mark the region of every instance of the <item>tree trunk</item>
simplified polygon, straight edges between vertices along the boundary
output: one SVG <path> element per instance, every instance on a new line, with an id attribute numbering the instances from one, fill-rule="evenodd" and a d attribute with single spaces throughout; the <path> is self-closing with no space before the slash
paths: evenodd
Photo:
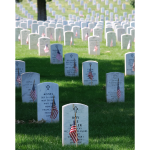
<path id="1" fill-rule="evenodd" d="M 38 17 L 37 20 L 44 21 L 48 20 L 47 19 L 46 8 L 46 0 L 37 0 L 38 13 Z"/>

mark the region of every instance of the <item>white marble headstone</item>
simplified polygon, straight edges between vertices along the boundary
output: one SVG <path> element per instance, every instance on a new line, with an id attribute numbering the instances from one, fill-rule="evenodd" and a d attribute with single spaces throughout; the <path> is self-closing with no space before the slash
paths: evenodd
<path id="1" fill-rule="evenodd" d="M 45 37 L 51 38 L 50 39 L 50 41 L 54 41 L 54 28 L 52 27 L 48 27 L 46 28 L 45 29 Z"/>
<path id="2" fill-rule="evenodd" d="M 124 34 L 125 34 L 125 29 L 121 28 L 117 28 L 119 29 L 116 29 L 116 35 L 117 41 L 121 42 L 121 35 Z"/>
<path id="3" fill-rule="evenodd" d="M 20 31 L 21 37 L 21 45 L 28 45 L 29 41 L 28 36 L 30 34 L 30 30 L 25 29 Z"/>
<path id="4" fill-rule="evenodd" d="M 72 27 L 72 31 L 74 34 L 74 38 L 80 38 L 80 27 L 78 26 L 74 26 Z"/>
<path id="5" fill-rule="evenodd" d="M 102 42 L 102 37 L 103 29 L 101 28 L 95 27 L 93 30 L 93 36 L 99 36 L 100 38 L 100 42 Z"/>
<path id="6" fill-rule="evenodd" d="M 31 72 L 26 72 L 21 75 L 21 80 L 22 86 L 21 84 L 22 89 L 21 87 L 22 93 L 22 102 L 28 102 L 26 103 L 33 102 L 37 102 L 37 84 L 41 83 L 40 82 L 40 75 L 39 73 Z"/>
<path id="7" fill-rule="evenodd" d="M 48 123 L 59 122 L 59 88 L 58 84 L 50 82 L 43 82 L 45 83 L 41 83 L 37 85 L 37 120 L 39 121 L 43 119 Z"/>
<path id="8" fill-rule="evenodd" d="M 38 26 L 40 26 L 36 23 L 32 23 L 31 26 L 31 33 L 38 33 Z"/>
<path id="9" fill-rule="evenodd" d="M 81 29 L 82 41 L 88 41 L 88 37 L 90 36 L 90 29 L 87 27 L 85 27 Z"/>
<path id="10" fill-rule="evenodd" d="M 21 22 L 20 25 L 21 28 L 26 29 L 27 29 L 27 23 L 25 22 Z"/>
<path id="11" fill-rule="evenodd" d="M 40 38 L 39 34 L 31 33 L 28 35 L 29 41 L 29 49 L 33 49 L 38 50 L 38 46 L 37 45 L 39 36 Z"/>
<path id="12" fill-rule="evenodd" d="M 129 49 L 132 49 L 132 36 L 128 34 L 122 34 L 121 37 L 121 49 L 128 49 L 128 46 L 131 47 Z M 129 46 L 129 45 L 130 45 L 131 46 Z"/>
<path id="13" fill-rule="evenodd" d="M 128 75 L 135 75 L 135 52 L 127 52 L 129 53 L 125 53 L 125 76 Z"/>
<path id="14" fill-rule="evenodd" d="M 132 43 L 134 41 L 135 43 L 135 29 L 131 29 L 130 32 L 131 37 L 132 35 Z"/>
<path id="15" fill-rule="evenodd" d="M 64 41 L 63 28 L 55 28 L 54 32 L 55 34 L 55 41 L 60 41 L 58 42 L 63 41 Z"/>
<path id="16" fill-rule="evenodd" d="M 25 62 L 20 60 L 15 60 L 15 87 L 21 87 L 21 75 L 23 72 L 24 74 L 26 70 L 25 67 Z"/>
<path id="17" fill-rule="evenodd" d="M 116 35 L 114 31 L 109 31 L 108 33 L 107 31 L 106 38 L 106 46 L 111 47 L 112 47 L 116 46 Z"/>
<path id="18" fill-rule="evenodd" d="M 38 28 L 38 34 L 43 37 L 45 37 L 45 30 L 46 26 L 44 25 L 39 25 Z"/>
<path id="19" fill-rule="evenodd" d="M 65 31 L 64 34 L 64 45 L 74 45 L 74 33 L 70 31 Z"/>
<path id="20" fill-rule="evenodd" d="M 92 61 L 88 60 L 90 61 L 86 61 L 82 63 L 82 81 L 83 85 L 91 85 L 89 86 L 98 85 L 99 83 L 99 77 L 98 72 L 99 74 L 98 67 L 98 62 L 96 61 Z"/>
<path id="21" fill-rule="evenodd" d="M 38 44 L 39 42 L 38 50 L 38 54 L 41 56 L 50 56 L 50 38 L 46 37 L 42 37 L 38 38 Z"/>
<path id="22" fill-rule="evenodd" d="M 125 100 L 125 96 L 124 81 L 124 73 L 116 72 L 109 72 L 111 73 L 106 73 L 106 98 L 107 102 L 124 102 Z"/>
<path id="23" fill-rule="evenodd" d="M 15 41 L 19 41 L 18 36 L 20 35 L 20 31 L 24 29 L 20 27 L 15 27 Z"/>
<path id="24" fill-rule="evenodd" d="M 79 76 L 79 65 L 78 58 L 78 54 L 74 53 L 68 53 L 66 54 L 65 55 L 65 63 L 64 68 L 65 72 L 65 76 Z"/>
<path id="25" fill-rule="evenodd" d="M 62 106 L 62 145 L 76 145 L 76 142 L 72 140 L 72 139 L 69 133 L 73 124 L 73 122 L 75 123 L 77 130 L 77 139 L 78 139 L 77 143 L 78 145 L 83 144 L 87 145 L 89 142 L 89 113 L 88 106 L 80 103 L 71 103 Z M 76 113 L 76 117 L 75 119 L 75 115 Z"/>

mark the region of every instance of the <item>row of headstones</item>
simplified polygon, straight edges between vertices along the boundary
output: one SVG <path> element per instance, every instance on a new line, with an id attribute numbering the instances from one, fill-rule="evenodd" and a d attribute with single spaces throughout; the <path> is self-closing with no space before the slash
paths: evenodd
<path id="1" fill-rule="evenodd" d="M 105 22 L 105 34 L 106 42 L 106 46 L 115 46 L 116 44 L 116 40 L 120 42 L 121 42 L 121 49 L 131 49 L 132 46 L 132 42 L 135 42 L 135 30 L 134 25 L 135 27 L 135 22 L 130 22 L 130 26 L 124 22 L 123 26 L 117 22 L 113 22 L 113 24 L 110 22 Z"/>
<path id="2" fill-rule="evenodd" d="M 28 19 L 33 19 L 35 17 L 29 13 L 28 12 L 24 7 L 23 9 L 23 5 L 19 3 L 17 3 L 17 8 L 18 6 L 21 12 L 22 10 L 22 13 L 26 16 L 27 16 Z M 19 19 L 19 17 L 15 18 L 18 19 Z"/>
<path id="3" fill-rule="evenodd" d="M 27 0 L 28 1 L 26 2 L 30 4 L 30 8 L 31 6 L 32 8 L 35 12 L 36 14 L 38 11 L 38 10 L 35 4 L 32 3 L 34 2 Z"/>
<path id="4" fill-rule="evenodd" d="M 31 95 L 32 91 L 36 91 L 34 92 L 37 93 L 37 86 L 40 82 L 40 75 L 39 73 L 29 72 L 25 72 L 25 63 L 24 61 L 16 60 L 15 65 L 15 83 L 16 87 L 21 87 L 22 89 L 22 102 L 33 102 L 37 100 Z M 94 86 L 99 84 L 99 79 L 98 62 L 94 61 L 86 61 L 82 63 L 82 81 L 83 85 L 87 85 Z M 124 74 L 122 73 L 117 73 L 113 72 L 112 75 L 109 76 L 110 73 L 106 74 L 106 92 L 107 102 L 111 102 L 110 96 L 111 97 L 112 97 L 111 92 L 117 92 L 116 90 L 119 83 L 120 89 L 122 95 L 119 100 L 124 102 Z M 74 76 L 79 76 L 79 67 L 78 54 L 74 53 L 68 53 L 66 54 L 65 55 L 65 62 L 64 64 L 65 76 L 76 77 Z M 129 52 L 125 54 L 125 75 L 134 75 L 135 73 L 135 53 L 133 52 Z M 56 54 L 59 50 L 61 51 L 61 49 L 57 50 L 61 47 L 56 47 L 54 53 L 55 51 L 55 57 L 57 57 Z M 116 101 L 116 97 L 113 97 L 114 101 Z M 122 76 L 122 80 L 120 77 L 118 76 Z M 118 79 L 119 77 L 119 82 L 118 84 Z M 115 81 L 116 79 L 116 83 L 114 83 Z M 57 45 L 52 45 L 55 46 Z M 63 64 L 63 59 L 62 62 Z"/>

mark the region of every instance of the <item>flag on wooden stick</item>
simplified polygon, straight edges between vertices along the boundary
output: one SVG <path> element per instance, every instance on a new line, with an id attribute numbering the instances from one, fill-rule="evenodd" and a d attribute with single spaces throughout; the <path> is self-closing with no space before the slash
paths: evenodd
<path id="1" fill-rule="evenodd" d="M 44 48 L 45 53 L 48 53 L 49 51 L 48 44 L 46 44 Z"/>
<path id="2" fill-rule="evenodd" d="M 118 100 L 121 96 L 121 93 L 119 85 L 119 79 L 118 77 L 117 89 L 117 94 Z"/>
<path id="3" fill-rule="evenodd" d="M 72 44 L 72 37 L 71 35 L 70 44 L 71 46 Z"/>
<path id="4" fill-rule="evenodd" d="M 34 86 L 35 82 L 35 79 L 33 85 L 31 92 L 30 91 L 30 95 L 33 100 L 33 103 L 37 98 L 37 97 L 35 89 L 35 84 Z"/>
<path id="5" fill-rule="evenodd" d="M 76 133 L 77 129 L 75 124 L 75 120 L 74 119 L 73 124 L 71 127 L 69 134 L 75 144 L 78 140 L 78 137 L 76 142 Z"/>
<path id="6" fill-rule="evenodd" d="M 113 40 L 111 39 L 110 47 L 113 47 Z"/>
<path id="7" fill-rule="evenodd" d="M 21 83 L 21 79 L 19 71 L 19 67 L 18 69 L 18 73 L 16 81 L 20 84 Z"/>
<path id="8" fill-rule="evenodd" d="M 54 97 L 53 95 L 53 100 L 51 109 L 51 113 L 50 117 L 51 119 L 55 119 L 57 117 L 58 113 L 58 112 L 54 98 Z"/>
<path id="9" fill-rule="evenodd" d="M 20 42 L 20 35 L 19 33 L 18 39 Z"/>
<path id="10" fill-rule="evenodd" d="M 56 59 L 60 61 L 62 60 L 62 57 L 59 51 L 58 47 L 55 48 L 57 48 L 57 52 Z"/>

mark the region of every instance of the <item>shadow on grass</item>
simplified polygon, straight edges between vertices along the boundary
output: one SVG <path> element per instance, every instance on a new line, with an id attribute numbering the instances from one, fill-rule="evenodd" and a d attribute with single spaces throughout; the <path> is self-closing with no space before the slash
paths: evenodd
<path id="1" fill-rule="evenodd" d="M 21 94 L 21 89 L 16 89 L 16 119 L 23 120 L 27 123 L 23 124 L 16 124 L 16 134 L 22 134 L 39 136 L 53 136 L 54 140 L 57 136 L 58 137 L 62 138 L 62 106 L 69 103 L 81 103 L 89 106 L 89 138 L 96 139 L 96 138 L 100 139 L 98 149 L 95 145 L 93 148 L 88 147 L 88 149 L 93 149 L 98 150 L 99 148 L 103 150 L 110 149 L 102 147 L 106 144 L 114 144 L 118 145 L 122 148 L 127 147 L 132 148 L 134 141 L 134 76 L 125 76 L 125 103 L 110 103 L 110 104 L 106 102 L 106 92 L 103 86 L 106 85 L 106 73 L 111 72 L 120 72 L 124 73 L 124 61 L 120 60 L 115 60 L 109 61 L 109 60 L 91 59 L 94 61 L 98 61 L 99 77 L 99 85 L 95 86 L 82 86 L 82 62 L 89 60 L 92 58 L 79 58 L 79 77 L 65 77 L 64 72 L 64 64 L 56 65 L 50 64 L 50 58 L 29 58 L 25 58 L 22 60 L 26 62 L 26 72 L 35 72 L 40 73 L 40 78 L 41 82 L 54 82 L 59 84 L 61 81 L 63 85 L 59 86 L 59 116 L 60 120 L 59 123 L 49 124 L 48 123 L 42 124 L 28 124 L 28 120 L 34 119 L 37 120 L 37 103 L 22 103 Z M 125 137 L 129 137 L 130 141 L 118 141 L 113 138 L 120 137 Z M 53 147 L 53 143 L 46 143 L 46 147 Z M 105 139 L 103 144 L 101 148 L 101 138 Z M 60 149 L 61 139 L 59 145 L 56 149 Z M 20 144 L 28 144 L 25 141 Z M 112 138 L 112 140 L 107 140 L 108 137 Z M 86 147 L 82 148 L 79 147 L 78 149 L 86 149 Z M 89 144 L 93 145 L 94 143 L 93 141 Z M 77 149 L 72 147 L 71 147 L 71 149 Z M 128 87 L 131 90 L 127 90 Z M 61 149 L 67 149 L 66 147 Z"/>

